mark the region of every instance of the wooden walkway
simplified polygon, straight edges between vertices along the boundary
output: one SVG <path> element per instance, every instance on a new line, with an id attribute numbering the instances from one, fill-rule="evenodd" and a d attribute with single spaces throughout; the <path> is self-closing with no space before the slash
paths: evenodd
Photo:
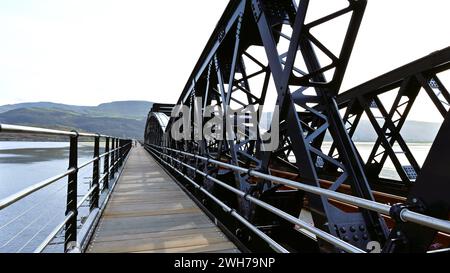
<path id="1" fill-rule="evenodd" d="M 238 250 L 212 222 L 180 188 L 171 178 L 141 146 L 132 149 L 126 165 L 102 216 L 88 248 L 86 252 L 157 252 L 162 253 L 185 252 L 238 252 Z"/>

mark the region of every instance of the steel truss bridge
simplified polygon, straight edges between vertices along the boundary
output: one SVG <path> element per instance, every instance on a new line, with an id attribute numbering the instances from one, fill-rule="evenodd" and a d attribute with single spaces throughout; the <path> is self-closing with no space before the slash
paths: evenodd
<path id="1" fill-rule="evenodd" d="M 449 207 L 450 203 L 450 118 L 449 114 L 450 96 L 439 76 L 450 68 L 450 47 L 440 50 L 346 91 L 340 89 L 366 6 L 366 0 L 349 0 L 341 9 L 310 19 L 309 8 L 316 1 L 262 0 L 233 0 L 228 4 L 179 97 L 177 105 L 189 106 L 190 140 L 175 140 L 170 133 L 173 126 L 183 117 L 173 104 L 155 104 L 149 113 L 145 133 L 145 149 L 190 192 L 237 241 L 251 251 L 306 252 L 423 252 L 448 248 L 450 243 Z M 204 112 L 207 106 L 238 109 L 263 105 L 270 112 L 279 107 L 279 146 L 274 151 L 264 151 L 262 138 L 252 140 L 248 138 L 236 140 L 196 139 L 194 109 L 201 109 L 203 125 L 214 117 Z M 420 165 L 403 135 L 403 128 L 414 106 L 424 102 L 417 100 L 419 93 L 425 93 L 444 120 L 424 162 Z M 361 124 L 361 120 L 366 120 L 377 138 L 366 157 L 352 139 Z M 322 28 L 342 21 L 343 31 L 334 33 L 335 41 L 324 40 Z M 381 174 L 388 164 L 392 164 L 396 178 L 387 178 Z M 197 105 L 200 96 L 202 105 Z"/>
<path id="2" fill-rule="evenodd" d="M 366 0 L 347 0 L 342 8 L 328 13 L 321 5 L 322 17 L 309 10 L 318 0 L 231 0 L 225 10 L 178 99 L 177 105 L 156 103 L 149 112 L 142 145 L 134 140 L 99 134 L 0 124 L 0 134 L 14 134 L 18 137 L 41 135 L 69 139 L 67 170 L 0 199 L 0 252 L 53 252 L 297 252 L 354 253 L 381 252 L 385 253 L 440 252 L 450 251 L 450 94 L 442 82 L 450 68 L 450 47 L 435 52 L 346 91 L 340 89 L 366 6 Z M 405 129 L 410 116 L 422 103 L 429 103 L 443 119 L 423 164 L 413 150 Z M 258 124 L 274 120 L 267 132 L 274 135 L 278 126 L 279 144 L 273 149 L 265 149 L 267 142 L 261 133 L 252 139 L 247 117 L 242 120 L 248 127 L 243 129 L 224 117 L 233 109 L 245 114 L 245 109 L 261 107 L 268 115 L 257 115 Z M 218 118 L 207 111 L 212 108 L 224 111 L 218 127 L 230 129 L 244 137 L 235 139 L 198 137 L 198 126 Z M 92 142 L 93 158 L 79 163 L 79 142 Z M 358 130 L 371 131 L 375 141 L 363 147 L 356 142 Z M 67 191 L 63 205 L 47 204 L 61 190 Z M 31 195 L 44 190 L 41 199 L 24 208 Z M 184 139 L 178 139 L 173 132 L 180 129 L 185 132 Z M 333 40 L 326 38 L 327 29 L 331 24 Z M 37 217 L 29 222 L 23 219 L 28 214 Z M 45 226 L 36 225 L 43 218 Z M 255 126 L 259 134 L 264 127 Z M 53 220 L 44 220 L 47 213 Z M 423 136 L 432 134 L 424 129 Z M 37 212 L 32 209 L 47 207 Z"/>

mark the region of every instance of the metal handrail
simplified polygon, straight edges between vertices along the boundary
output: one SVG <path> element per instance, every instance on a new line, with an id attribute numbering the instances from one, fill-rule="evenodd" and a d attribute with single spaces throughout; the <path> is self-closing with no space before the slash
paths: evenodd
<path id="1" fill-rule="evenodd" d="M 64 226 L 74 215 L 75 214 L 71 211 L 70 211 L 64 220 L 56 227 L 54 229 L 46 238 L 34 251 L 34 253 L 41 253 L 45 248 L 57 234 Z M 96 185 L 90 188 L 90 189 L 77 204 L 77 208 L 80 208 L 81 206 L 98 186 L 99 185 Z M 106 177 L 110 174 L 111 167 L 103 176 L 99 178 L 99 182 L 104 181 Z M 108 199 L 109 199 L 109 196 L 107 196 L 101 207 L 106 204 Z M 119 162 L 119 160 L 117 160 L 113 165 L 113 166 Z M 114 188 L 114 184 L 113 186 L 112 190 Z M 102 189 L 99 190 L 103 190 L 103 187 Z"/>
<path id="2" fill-rule="evenodd" d="M 35 192 L 58 181 L 68 175 L 67 193 L 66 216 L 63 222 L 59 224 L 39 246 L 35 252 L 41 252 L 63 227 L 65 227 L 65 236 L 64 249 L 66 252 L 70 242 L 77 242 L 77 230 L 76 217 L 78 209 L 91 197 L 90 211 L 89 216 L 98 207 L 99 191 L 104 189 L 108 185 L 109 177 L 114 178 L 114 173 L 119 171 L 119 167 L 122 166 L 124 158 L 128 155 L 129 149 L 126 147 L 132 144 L 131 139 L 122 139 L 105 135 L 90 133 L 83 133 L 75 131 L 67 131 L 25 126 L 6 124 L 0 124 L 0 133 L 27 134 L 35 134 L 55 136 L 63 136 L 70 137 L 69 156 L 69 167 L 67 171 L 32 185 L 20 191 L 0 200 L 0 211 Z M 78 197 L 77 192 L 78 171 L 91 164 L 93 164 L 92 184 L 88 191 L 78 203 L 77 200 Z M 78 141 L 79 137 L 94 137 L 94 157 L 87 161 L 78 165 Z M 105 153 L 99 155 L 100 145 L 100 138 L 105 138 L 106 143 L 105 148 Z M 103 171 L 104 175 L 100 178 L 100 166 L 99 162 L 103 157 L 105 162 Z M 100 182 L 102 182 L 102 189 L 100 189 Z M 110 140 L 112 146 L 109 148 Z M 111 169 L 109 166 L 111 160 Z"/>
<path id="3" fill-rule="evenodd" d="M 39 190 L 40 189 L 45 187 L 51 184 L 72 173 L 76 172 L 76 169 L 70 169 L 65 172 L 32 185 L 18 192 L 11 195 L 0 200 L 0 210 L 1 210 L 22 199 Z"/>
<path id="4" fill-rule="evenodd" d="M 20 133 L 18 134 L 24 133 L 41 134 L 48 135 L 69 136 L 77 136 L 77 133 L 75 132 L 66 131 L 50 129 L 40 128 L 34 127 L 24 126 L 5 124 L 0 124 L 0 132 L 3 133 Z"/>
<path id="5" fill-rule="evenodd" d="M 94 186 L 89 189 L 89 190 L 77 204 L 77 209 L 81 207 L 84 202 L 86 202 L 89 197 L 93 192 L 95 190 L 98 188 L 98 185 L 94 185 Z"/>
<path id="6" fill-rule="evenodd" d="M 267 180 L 271 180 L 278 183 L 289 186 L 311 193 L 316 194 L 340 201 L 363 208 L 384 214 L 389 215 L 391 207 L 390 205 L 384 204 L 369 200 L 321 188 L 308 185 L 291 180 L 275 176 L 262 173 L 255 170 L 245 168 L 233 165 L 212 159 L 182 151 L 150 144 L 152 146 L 165 149 L 185 155 L 224 167 L 240 173 L 246 173 L 250 176 L 261 178 Z M 400 213 L 401 220 L 405 222 L 411 222 L 435 229 L 443 232 L 450 233 L 450 221 L 440 219 L 415 212 L 412 211 L 404 207 Z"/>
<path id="7" fill-rule="evenodd" d="M 288 253 L 290 252 L 276 242 L 266 234 L 257 228 L 253 225 L 246 219 L 239 214 L 233 209 L 228 206 L 204 188 L 196 183 L 185 174 L 180 171 L 168 163 L 159 156 L 154 153 L 150 151 L 155 157 L 159 158 L 161 162 L 171 168 L 183 177 L 192 184 L 195 188 L 200 190 L 220 206 L 227 212 L 238 220 L 246 226 L 256 234 L 262 239 L 268 243 L 275 251 L 282 253 Z"/>
<path id="8" fill-rule="evenodd" d="M 72 168 L 63 173 L 57 175 L 34 184 L 28 187 L 6 197 L 0 200 L 0 210 L 1 210 L 28 196 L 33 193 L 45 187 L 50 185 L 67 176 L 72 173 L 76 172 L 81 169 L 94 162 L 99 160 L 101 156 L 90 160 L 82 164 L 77 168 Z M 128 143 L 118 148 L 114 149 L 107 153 L 103 155 L 110 154 L 119 149 L 127 146 L 131 143 Z M 119 161 L 117 160 L 113 166 Z M 112 169 L 110 167 L 109 171 Z"/>
<path id="9" fill-rule="evenodd" d="M 231 186 L 222 181 L 207 174 L 199 170 L 198 169 L 176 159 L 171 156 L 165 154 L 164 155 L 179 163 L 189 168 L 205 177 L 207 179 L 244 198 L 269 211 L 279 216 L 292 223 L 297 225 L 306 230 L 312 233 L 318 237 L 348 252 L 353 253 L 366 253 L 366 252 L 330 234 L 311 225 L 306 222 L 295 217 L 265 202 L 246 194 L 246 193 Z M 159 151 L 154 148 L 150 147 L 152 149 L 156 152 L 162 154 L 164 153 Z"/>
<path id="10" fill-rule="evenodd" d="M 24 133 L 37 134 L 45 135 L 64 136 L 70 136 L 74 137 L 78 136 L 85 137 L 105 137 L 112 138 L 112 136 L 104 135 L 100 134 L 88 133 L 72 131 L 67 131 L 51 129 L 35 127 L 7 124 L 0 124 L 0 133 L 12 133 L 16 134 L 16 133 L 20 134 Z"/>
<path id="11" fill-rule="evenodd" d="M 89 160 L 81 164 L 78 168 L 78 170 L 79 170 L 89 165 L 90 164 L 95 162 L 99 160 L 107 155 L 108 155 L 120 149 L 122 149 L 129 145 L 131 145 L 131 143 L 127 143 L 127 144 L 121 146 L 117 148 L 113 149 L 106 153 L 99 155 L 99 156 Z"/>
<path id="12" fill-rule="evenodd" d="M 45 248 L 58 233 L 67 223 L 71 218 L 75 216 L 75 213 L 71 211 L 66 215 L 66 216 L 64 220 L 54 229 L 34 251 L 34 253 L 41 253 Z"/>

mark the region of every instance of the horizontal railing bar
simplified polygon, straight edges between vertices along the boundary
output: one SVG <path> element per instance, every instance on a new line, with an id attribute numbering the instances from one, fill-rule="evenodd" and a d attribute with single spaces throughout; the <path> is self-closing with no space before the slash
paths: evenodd
<path id="1" fill-rule="evenodd" d="M 312 226 L 306 222 L 295 217 L 275 207 L 249 195 L 244 192 L 233 187 L 195 168 L 168 155 L 165 155 L 168 157 L 187 167 L 203 176 L 207 179 L 215 183 L 220 185 L 230 191 L 236 194 L 277 215 L 294 224 L 296 224 L 302 228 L 312 233 L 318 237 L 348 252 L 353 253 L 364 253 L 366 252 L 334 236 L 324 231 Z M 161 154 L 164 154 L 154 148 L 150 148 Z"/>
<path id="2" fill-rule="evenodd" d="M 0 200 L 0 210 L 3 209 L 33 193 L 79 170 L 94 162 L 98 161 L 103 157 L 132 144 L 129 142 L 124 145 L 111 150 L 99 156 L 85 162 L 80 165 L 79 167 L 70 169 L 65 172 L 32 185 L 18 192 Z M 36 134 L 57 135 L 61 135 L 73 137 L 77 136 L 94 137 L 110 137 L 104 135 L 85 133 L 70 132 L 66 131 L 48 129 L 32 127 L 4 124 L 0 124 L 0 133 L 29 133 Z M 36 249 L 34 252 L 39 253 L 43 251 L 43 250 L 71 218 L 74 217 L 75 213 L 70 211 L 63 222 L 58 225 Z M 100 186 L 96 185 L 90 189 L 77 205 L 77 209 L 81 207 L 82 205 L 93 192 L 93 191 Z M 110 174 L 112 167 L 119 163 L 122 158 L 120 156 L 114 163 L 107 173 L 102 176 L 99 182 L 104 180 L 106 176 Z"/>
<path id="3" fill-rule="evenodd" d="M 70 211 L 64 220 L 64 221 L 59 224 L 46 238 L 34 251 L 34 253 L 41 253 L 50 242 L 65 225 L 71 218 L 75 215 L 73 211 Z"/>
<path id="4" fill-rule="evenodd" d="M 20 213 L 6 223 L 0 226 L 0 230 L 9 225 L 20 218 L 24 215 L 31 211 L 33 209 L 40 206 L 48 200 L 48 197 L 53 196 L 59 192 L 60 190 L 64 189 L 66 185 L 63 185 L 63 186 L 56 190 L 56 191 L 48 193 L 43 199 L 35 203 L 31 206 Z"/>
<path id="5" fill-rule="evenodd" d="M 443 232 L 450 233 L 450 221 L 447 221 L 426 215 L 415 212 L 412 211 L 407 209 L 403 209 L 400 214 L 400 217 L 402 221 L 407 222 L 411 222 L 432 228 L 436 230 L 443 231 Z"/>
<path id="6" fill-rule="evenodd" d="M 99 158 L 105 157 L 105 156 L 110 154 L 115 151 L 121 148 L 123 148 L 127 146 L 128 145 L 129 145 L 129 143 L 122 146 L 114 149 L 109 150 L 109 152 L 104 153 L 100 155 L 99 154 Z"/>
<path id="7" fill-rule="evenodd" d="M 340 201 L 360 207 L 387 215 L 390 215 L 391 206 L 373 201 L 345 194 L 321 188 L 308 185 L 295 181 L 275 176 L 270 175 L 253 170 L 237 166 L 201 156 L 165 147 L 161 147 L 156 145 L 150 144 L 153 146 L 184 154 L 204 161 L 228 168 L 241 173 L 246 173 L 250 176 L 261 178 L 267 180 L 271 180 L 278 183 L 302 190 L 307 192 L 316 194 Z M 450 221 L 444 220 L 418 213 L 411 211 L 405 207 L 400 214 L 402 220 L 415 223 L 448 233 L 450 233 Z"/>
<path id="8" fill-rule="evenodd" d="M 450 253 L 450 248 L 445 248 L 443 249 L 439 249 L 435 250 L 427 251 L 427 253 L 443 253 L 445 252 L 448 253 L 446 252 Z"/>
<path id="9" fill-rule="evenodd" d="M 0 132 L 3 133 L 23 133 L 42 134 L 49 135 L 70 136 L 77 136 L 76 132 L 65 131 L 59 130 L 49 129 L 34 127 L 24 126 L 5 124 L 0 124 Z"/>
<path id="10" fill-rule="evenodd" d="M 99 182 L 102 182 L 107 176 L 108 174 L 109 176 L 109 171 L 105 173 L 99 178 Z"/>
<path id="11" fill-rule="evenodd" d="M 96 185 L 92 187 L 83 197 L 79 202 L 77 205 L 77 209 L 81 207 L 83 203 L 87 200 L 92 193 L 98 186 L 99 185 Z"/>
<path id="12" fill-rule="evenodd" d="M 64 136 L 74 137 L 78 136 L 85 137 L 94 137 L 113 138 L 117 138 L 116 137 L 100 134 L 71 131 L 67 131 L 51 129 L 36 127 L 17 125 L 9 124 L 0 124 L 0 133 L 11 133 L 20 134 L 24 133 L 35 134 L 47 135 Z"/>
<path id="13" fill-rule="evenodd" d="M 103 157 L 109 154 L 110 154 L 115 151 L 123 148 L 131 144 L 129 143 L 126 144 L 120 147 L 113 149 L 108 152 L 98 156 L 99 157 L 93 158 L 81 164 L 78 168 L 79 169 L 81 169 L 94 162 L 99 160 Z"/>
<path id="14" fill-rule="evenodd" d="M 108 171 L 108 173 L 114 168 L 116 164 L 119 164 L 117 163 L 121 160 L 119 159 L 120 160 L 116 160 L 110 167 Z"/>
<path id="15" fill-rule="evenodd" d="M 289 251 L 284 248 L 271 238 L 253 225 L 233 209 L 228 206 L 209 192 L 205 188 L 201 186 L 196 183 L 185 174 L 181 172 L 174 167 L 168 163 L 163 159 L 152 152 L 154 156 L 158 158 L 165 164 L 182 176 L 188 181 L 196 188 L 200 190 L 220 206 L 227 212 L 246 226 L 256 234 L 262 239 L 268 243 L 272 248 L 278 252 L 283 253 L 289 253 Z"/>
<path id="16" fill-rule="evenodd" d="M 0 210 L 1 210 L 18 201 L 35 192 L 40 189 L 49 185 L 74 172 L 76 172 L 76 169 L 72 168 L 73 169 L 70 169 L 65 172 L 53 177 L 49 178 L 38 183 L 32 185 L 20 191 L 5 198 L 1 200 L 0 201 Z"/>
<path id="17" fill-rule="evenodd" d="M 70 211 L 62 223 L 59 224 L 46 238 L 35 250 L 34 253 L 41 253 L 45 248 L 57 234 L 75 214 L 74 213 L 73 211 Z M 90 189 L 83 198 L 77 205 L 77 209 L 83 204 L 98 185 L 96 185 Z M 107 173 L 102 176 L 99 180 L 99 182 L 104 180 L 107 174 L 108 176 L 110 172 L 108 171 Z M 103 207 L 106 203 L 109 197 L 108 195 L 107 197 L 102 204 L 101 207 Z M 113 186 L 113 188 L 115 184 L 114 182 Z M 123 147 L 127 145 L 122 146 Z"/>
<path id="18" fill-rule="evenodd" d="M 79 170 L 85 167 L 94 162 L 99 160 L 100 159 L 99 157 L 95 157 L 95 158 L 89 160 L 83 163 L 79 166 L 78 165 L 78 170 Z"/>

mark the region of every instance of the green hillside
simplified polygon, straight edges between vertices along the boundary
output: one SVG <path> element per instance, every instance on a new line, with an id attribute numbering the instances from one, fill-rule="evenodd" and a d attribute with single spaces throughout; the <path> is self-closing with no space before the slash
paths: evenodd
<path id="1" fill-rule="evenodd" d="M 76 106 L 43 102 L 35 103 L 25 103 L 21 104 L 0 106 L 0 123 L 15 124 L 20 125 L 69 130 L 73 129 L 85 132 L 95 132 L 114 136 L 131 138 L 142 139 L 144 131 L 147 114 L 151 107 L 152 103 L 145 101 L 122 101 L 120 102 L 105 103 L 94 107 L 90 106 Z M 18 139 L 17 135 L 14 139 Z"/>
<path id="2" fill-rule="evenodd" d="M 62 110 L 93 116 L 99 116 L 114 117 L 127 118 L 142 119 L 146 116 L 153 103 L 146 101 L 114 101 L 116 102 L 104 103 L 94 106 L 84 106 L 72 105 L 48 102 L 35 102 L 11 104 L 0 106 L 0 113 L 4 113 L 12 110 L 21 109 L 39 108 L 48 109 Z"/>

